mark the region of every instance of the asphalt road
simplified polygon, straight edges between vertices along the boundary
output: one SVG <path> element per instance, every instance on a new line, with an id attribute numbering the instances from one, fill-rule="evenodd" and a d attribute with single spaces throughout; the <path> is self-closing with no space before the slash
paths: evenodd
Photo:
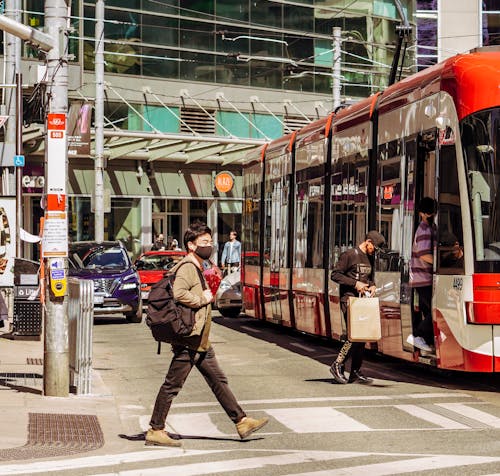
<path id="1" fill-rule="evenodd" d="M 116 446 L 107 454 L 67 459 L 64 470 L 46 462 L 46 474 L 71 475 L 234 475 L 270 476 L 279 475 L 307 475 L 311 476 L 412 474 L 417 475 L 491 475 L 500 473 L 500 378 L 489 375 L 441 372 L 368 353 L 363 371 L 376 379 L 373 385 L 337 385 L 331 377 L 328 368 L 339 348 L 338 344 L 292 332 L 243 317 L 235 319 L 216 317 L 212 333 L 212 341 L 220 363 L 238 400 L 250 416 L 269 416 L 270 423 L 247 441 L 240 441 L 233 425 L 217 402 L 200 374 L 194 369 L 176 400 L 167 419 L 169 432 L 182 438 L 183 447 L 179 449 L 145 447 L 143 440 L 156 394 L 166 372 L 170 357 L 168 346 L 164 344 L 162 355 L 156 355 L 156 346 L 145 324 L 127 324 L 122 318 L 98 318 L 94 327 L 94 366 L 116 401 Z"/>

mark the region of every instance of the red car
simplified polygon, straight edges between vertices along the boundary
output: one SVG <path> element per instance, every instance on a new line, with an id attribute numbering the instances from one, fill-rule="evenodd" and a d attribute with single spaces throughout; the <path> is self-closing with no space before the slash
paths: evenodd
<path id="1" fill-rule="evenodd" d="M 147 303 L 149 293 L 151 286 L 162 279 L 168 271 L 176 265 L 187 253 L 181 250 L 175 251 L 171 249 L 166 251 L 149 251 L 144 253 L 135 261 L 135 265 L 140 278 L 143 304 Z M 217 291 L 222 277 L 222 273 L 217 266 L 213 265 L 204 270 L 204 275 L 209 286 L 214 296 Z"/>
<path id="2" fill-rule="evenodd" d="M 165 251 L 149 251 L 144 253 L 135 261 L 135 265 L 140 278 L 143 303 L 147 303 L 149 292 L 153 284 L 161 280 L 170 269 L 186 255 L 186 252 L 181 250 L 177 251 L 171 250 Z"/>

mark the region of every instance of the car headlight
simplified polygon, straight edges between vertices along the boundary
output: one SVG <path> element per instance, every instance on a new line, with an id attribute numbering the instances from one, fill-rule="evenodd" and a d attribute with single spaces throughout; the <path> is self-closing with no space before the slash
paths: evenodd
<path id="1" fill-rule="evenodd" d="M 222 281 L 219 286 L 220 290 L 225 291 L 231 289 L 232 286 L 228 282 Z"/>
<path id="2" fill-rule="evenodd" d="M 133 282 L 135 283 L 123 283 L 120 287 L 121 290 L 135 289 L 137 287 L 137 283 Z"/>

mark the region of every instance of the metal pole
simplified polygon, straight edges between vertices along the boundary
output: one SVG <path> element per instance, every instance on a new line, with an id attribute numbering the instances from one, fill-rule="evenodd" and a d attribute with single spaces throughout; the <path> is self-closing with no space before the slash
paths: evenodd
<path id="1" fill-rule="evenodd" d="M 340 82 L 341 78 L 341 67 L 340 63 L 341 57 L 341 27 L 333 27 L 333 40 L 332 44 L 333 54 L 333 76 L 332 85 L 333 107 L 334 112 L 341 104 L 341 86 Z"/>
<path id="2" fill-rule="evenodd" d="M 20 229 L 23 228 L 23 210 L 22 183 L 23 167 L 15 167 L 16 181 L 16 238 L 16 256 L 21 259 L 24 255 L 22 241 L 20 238 Z M 16 155 L 23 155 L 23 140 L 22 136 L 23 116 L 22 74 L 16 73 Z"/>
<path id="3" fill-rule="evenodd" d="M 5 139 L 2 149 L 2 156 L 0 163 L 12 167 L 15 153 L 16 153 L 16 97 L 15 90 L 11 88 L 6 88 L 3 97 L 6 108 L 5 114 L 9 115 L 9 119 L 6 124 Z M 16 73 L 20 72 L 21 43 L 19 38 L 13 34 L 5 32 L 5 82 L 8 84 L 15 84 Z M 7 18 L 12 22 L 18 22 L 20 18 L 20 0 L 6 0 L 5 5 L 5 13 Z M 8 179 L 7 182 L 7 190 L 4 190 L 4 195 L 13 195 L 14 190 L 9 190 Z M 16 221 L 16 230 L 18 225 Z"/>
<path id="4" fill-rule="evenodd" d="M 95 173 L 95 191 L 94 202 L 95 224 L 95 240 L 99 242 L 104 241 L 104 185 L 103 181 L 104 157 L 104 9 L 104 0 L 96 0 L 96 7 L 95 46 L 95 79 L 96 83 L 95 102 L 95 161 L 94 165 Z"/>
<path id="5" fill-rule="evenodd" d="M 67 171 L 66 118 L 68 107 L 67 25 L 69 10 L 66 0 L 45 0 L 45 30 L 49 36 L 56 39 L 54 47 L 47 54 L 47 94 L 48 110 L 45 171 L 46 175 L 46 199 L 44 227 L 44 247 L 47 280 L 49 280 L 46 290 L 45 336 L 44 341 L 44 394 L 48 396 L 67 396 L 69 392 L 69 355 L 68 332 L 67 297 L 66 284 L 63 289 L 54 286 L 56 276 L 60 276 L 61 269 L 66 277 L 68 265 L 67 256 L 67 212 L 66 193 Z M 54 254 L 47 254 L 47 241 L 48 229 L 53 232 L 59 227 L 63 229 L 55 235 Z M 57 255 L 59 249 L 60 258 L 52 258 Z M 56 241 L 58 235 L 61 241 Z"/>

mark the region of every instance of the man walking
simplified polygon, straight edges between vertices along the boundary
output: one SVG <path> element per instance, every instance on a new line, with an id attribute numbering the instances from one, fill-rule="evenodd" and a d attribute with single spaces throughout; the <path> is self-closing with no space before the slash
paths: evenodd
<path id="1" fill-rule="evenodd" d="M 364 241 L 354 248 L 349 249 L 340 255 L 339 259 L 331 274 L 331 279 L 340 285 L 340 305 L 347 330 L 347 312 L 349 296 L 357 297 L 361 293 L 368 293 L 373 297 L 376 289 L 373 279 L 373 256 L 376 250 L 385 243 L 385 239 L 379 232 L 372 230 L 367 233 Z M 336 359 L 332 364 L 330 370 L 336 382 L 342 384 L 356 382 L 367 384 L 371 383 L 372 379 L 365 377 L 361 372 L 365 342 L 352 342 L 347 339 L 343 345 Z M 351 358 L 351 366 L 348 380 L 344 373 L 345 362 Z"/>
<path id="2" fill-rule="evenodd" d="M 221 259 L 222 267 L 223 271 L 227 267 L 227 272 L 230 272 L 239 267 L 240 263 L 241 253 L 241 243 L 237 239 L 237 234 L 235 230 L 231 230 L 229 234 L 229 240 L 225 243 Z"/>
<path id="3" fill-rule="evenodd" d="M 184 233 L 184 244 L 188 254 L 171 271 L 176 274 L 173 287 L 173 293 L 176 301 L 196 310 L 194 318 L 195 326 L 191 335 L 178 339 L 172 346 L 173 356 L 165 380 L 158 393 L 150 423 L 151 428 L 146 432 L 146 445 L 171 446 L 181 446 L 178 440 L 172 439 L 164 429 L 166 420 L 172 401 L 181 389 L 192 368 L 196 366 L 230 419 L 235 423 L 238 434 L 242 440 L 261 428 L 268 422 L 268 418 L 255 419 L 246 416 L 229 387 L 227 378 L 220 367 L 209 339 L 211 323 L 211 303 L 213 299 L 212 293 L 207 287 L 202 285 L 202 263 L 213 254 L 213 245 L 210 227 L 200 222 L 194 222 Z"/>

